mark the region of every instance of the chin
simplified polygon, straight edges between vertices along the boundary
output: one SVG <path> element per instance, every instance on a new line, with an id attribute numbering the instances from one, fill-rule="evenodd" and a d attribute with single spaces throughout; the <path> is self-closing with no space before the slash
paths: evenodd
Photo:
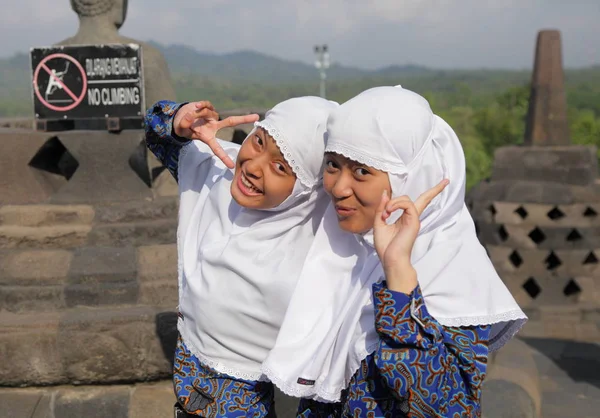
<path id="1" fill-rule="evenodd" d="M 356 220 L 351 217 L 347 218 L 339 219 L 338 224 L 341 229 L 347 232 L 355 234 L 361 234 L 366 232 L 372 229 L 366 227 Z"/>

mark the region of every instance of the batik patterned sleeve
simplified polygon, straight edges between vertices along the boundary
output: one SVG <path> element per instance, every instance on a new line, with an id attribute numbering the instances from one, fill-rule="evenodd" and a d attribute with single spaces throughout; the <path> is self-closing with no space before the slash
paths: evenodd
<path id="1" fill-rule="evenodd" d="M 374 362 L 384 383 L 402 404 L 407 416 L 416 417 L 472 417 L 481 415 L 480 403 L 482 383 L 486 372 L 488 349 L 489 326 L 461 327 L 442 327 L 428 312 L 419 286 L 409 295 L 389 290 L 384 283 L 374 285 L 373 290 L 376 319 L 375 323 L 380 339 L 380 343 L 374 355 Z"/>
<path id="2" fill-rule="evenodd" d="M 145 134 L 146 144 L 148 148 L 169 171 L 177 181 L 178 179 L 178 164 L 180 149 L 190 140 L 176 136 L 173 132 L 173 120 L 176 113 L 185 103 L 180 104 L 170 101 L 159 101 L 147 110 L 145 118 Z"/>

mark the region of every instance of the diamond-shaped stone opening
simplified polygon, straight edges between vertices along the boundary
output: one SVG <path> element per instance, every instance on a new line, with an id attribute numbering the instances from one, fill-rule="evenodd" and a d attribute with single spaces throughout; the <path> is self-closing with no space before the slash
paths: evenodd
<path id="1" fill-rule="evenodd" d="M 148 187 L 152 187 L 152 181 L 150 169 L 149 170 L 147 159 L 147 148 L 144 140 L 142 140 L 134 150 L 131 154 L 128 161 L 130 167 L 137 175 Z M 152 175 L 156 174 L 156 172 L 153 172 Z"/>
<path id="2" fill-rule="evenodd" d="M 504 226 L 501 226 L 498 230 L 498 235 L 501 241 L 505 241 L 508 239 L 509 235 Z"/>
<path id="3" fill-rule="evenodd" d="M 548 270 L 554 270 L 561 266 L 562 262 L 558 256 L 553 252 L 551 252 L 547 258 L 545 260 L 546 266 Z"/>
<path id="4" fill-rule="evenodd" d="M 566 239 L 569 242 L 574 242 L 579 241 L 583 239 L 583 237 L 577 229 L 572 229 Z"/>
<path id="5" fill-rule="evenodd" d="M 537 244 L 540 244 L 546 240 L 546 235 L 544 234 L 542 230 L 537 227 L 531 231 L 528 235 L 533 242 Z"/>
<path id="6" fill-rule="evenodd" d="M 68 180 L 72 177 L 78 168 L 79 164 L 75 158 L 58 138 L 59 137 L 52 137 L 44 143 L 33 157 L 29 163 L 29 166 L 36 169 L 61 176 Z"/>
<path id="7" fill-rule="evenodd" d="M 552 220 L 558 220 L 566 216 L 565 215 L 558 207 L 557 207 L 555 207 L 547 213 L 548 218 L 549 218 Z"/>
<path id="8" fill-rule="evenodd" d="M 585 265 L 594 264 L 598 264 L 599 261 L 594 252 L 590 252 L 586 257 L 583 263 Z"/>
<path id="9" fill-rule="evenodd" d="M 523 206 L 520 206 L 513 212 L 522 218 L 521 219 L 525 220 L 528 216 L 528 212 L 526 210 Z"/>
<path id="10" fill-rule="evenodd" d="M 598 214 L 593 208 L 589 207 L 587 207 L 583 214 L 584 217 L 596 217 Z"/>
<path id="11" fill-rule="evenodd" d="M 488 207 L 488 211 L 492 214 L 490 215 L 495 216 L 497 213 L 497 211 L 494 205 L 492 204 Z"/>
<path id="12" fill-rule="evenodd" d="M 566 286 L 565 286 L 563 290 L 563 294 L 568 297 L 571 296 L 575 296 L 579 294 L 582 290 L 578 284 L 572 279 L 570 279 Z"/>
<path id="13" fill-rule="evenodd" d="M 537 282 L 533 277 L 530 277 L 522 286 L 523 288 L 533 300 L 534 299 L 540 294 L 542 290 L 538 283 Z"/>
<path id="14" fill-rule="evenodd" d="M 523 263 L 523 260 L 519 253 L 515 250 L 510 254 L 509 259 L 510 261 L 513 265 L 516 268 L 520 267 Z"/>

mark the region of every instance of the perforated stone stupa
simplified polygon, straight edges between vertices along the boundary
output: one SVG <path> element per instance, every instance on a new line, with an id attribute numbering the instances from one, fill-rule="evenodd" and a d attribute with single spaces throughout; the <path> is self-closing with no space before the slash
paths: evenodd
<path id="1" fill-rule="evenodd" d="M 538 36 L 524 146 L 503 147 L 496 151 L 491 179 L 478 185 L 469 195 L 468 202 L 475 220 L 479 235 L 500 275 L 529 315 L 531 319 L 521 335 L 540 336 L 595 341 L 600 340 L 599 324 L 600 290 L 600 195 L 597 181 L 598 165 L 595 147 L 571 145 L 567 118 L 560 36 L 558 31 L 548 30 L 539 32 Z"/>

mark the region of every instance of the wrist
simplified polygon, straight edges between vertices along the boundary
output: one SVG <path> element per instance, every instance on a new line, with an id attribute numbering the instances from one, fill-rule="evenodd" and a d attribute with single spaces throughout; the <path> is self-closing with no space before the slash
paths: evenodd
<path id="1" fill-rule="evenodd" d="M 418 284 L 416 271 L 408 259 L 383 268 L 384 271 L 388 289 L 398 292 L 409 294 L 416 288 Z"/>

